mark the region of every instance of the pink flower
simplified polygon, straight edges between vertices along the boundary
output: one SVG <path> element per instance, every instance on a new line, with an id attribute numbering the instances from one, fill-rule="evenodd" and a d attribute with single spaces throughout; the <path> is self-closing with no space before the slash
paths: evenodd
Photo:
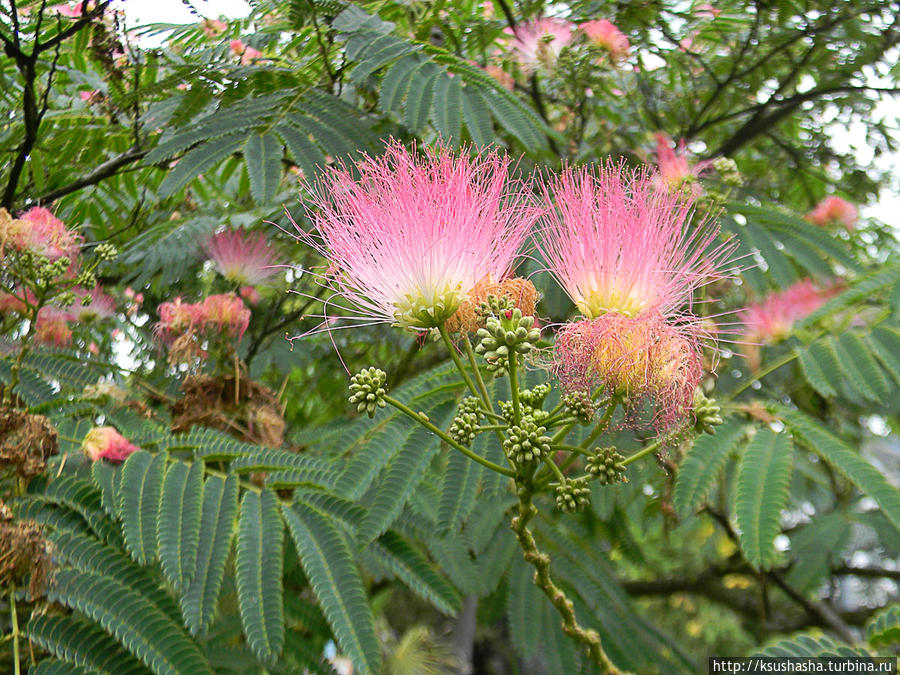
<path id="1" fill-rule="evenodd" d="M 252 47 L 245 45 L 240 39 L 235 39 L 230 42 L 230 50 L 236 55 L 240 56 L 240 64 L 245 65 L 261 57 L 262 53 L 258 50 Z"/>
<path id="2" fill-rule="evenodd" d="M 251 305 L 256 305 L 260 300 L 260 293 L 252 286 L 244 286 L 239 289 L 238 293 L 242 299 Z"/>
<path id="3" fill-rule="evenodd" d="M 663 133 L 656 133 L 657 142 L 656 153 L 660 179 L 667 188 L 678 190 L 686 183 L 692 183 L 691 190 L 696 198 L 702 194 L 702 187 L 694 182 L 712 163 L 708 161 L 697 162 L 692 168 L 687 159 L 684 139 L 680 140 L 677 153 L 672 147 L 671 139 Z"/>
<path id="4" fill-rule="evenodd" d="M 53 11 L 62 16 L 70 18 L 79 18 L 82 14 L 83 2 L 79 2 L 72 6 L 67 3 L 56 5 L 50 8 Z"/>
<path id="5" fill-rule="evenodd" d="M 79 92 L 79 96 L 81 99 L 83 101 L 90 104 L 96 102 L 101 96 L 100 90 L 96 90 L 89 91 L 83 91 Z"/>
<path id="6" fill-rule="evenodd" d="M 213 38 L 223 33 L 227 30 L 228 24 L 222 20 L 214 19 L 204 19 L 200 24 L 201 29 L 208 38 Z"/>
<path id="7" fill-rule="evenodd" d="M 537 19 L 518 25 L 515 29 L 509 28 L 504 29 L 505 34 L 512 36 L 511 47 L 515 58 L 527 73 L 539 65 L 552 66 L 562 49 L 572 42 L 574 24 L 562 19 L 550 17 Z"/>
<path id="8" fill-rule="evenodd" d="M 819 203 L 805 218 L 816 225 L 823 226 L 832 223 L 840 223 L 848 230 L 853 230 L 858 216 L 857 210 L 855 206 L 849 202 L 837 196 L 829 196 Z"/>
<path id="9" fill-rule="evenodd" d="M 224 231 L 214 235 L 204 243 L 204 249 L 215 264 L 217 270 L 228 280 L 243 285 L 260 285 L 279 271 L 274 267 L 275 255 L 262 233 L 250 233 L 239 229 L 232 231 Z"/>
<path id="10" fill-rule="evenodd" d="M 704 3 L 706 4 L 701 4 L 696 7 L 693 12 L 697 18 L 702 18 L 715 19 L 721 13 L 721 9 L 714 8 L 712 4 Z"/>
<path id="11" fill-rule="evenodd" d="M 643 169 L 633 170 L 609 163 L 596 168 L 567 169 L 544 188 L 544 197 L 550 213 L 536 240 L 550 271 L 586 318 L 592 319 L 609 312 L 632 316 L 653 309 L 668 318 L 677 317 L 683 308 L 690 308 L 694 290 L 724 277 L 720 270 L 735 249 L 735 242 L 731 240 L 717 245 L 718 226 L 708 220 L 690 224 L 693 201 L 690 197 L 656 189 L 656 175 Z"/>
<path id="12" fill-rule="evenodd" d="M 606 50 L 612 60 L 617 60 L 627 56 L 630 48 L 629 40 L 613 23 L 605 19 L 587 21 L 579 25 L 578 29 L 596 46 Z"/>
<path id="13" fill-rule="evenodd" d="M 23 315 L 28 314 L 28 308 L 23 298 L 27 299 L 29 304 L 33 306 L 37 304 L 36 298 L 32 292 L 26 289 L 19 288 L 10 293 L 0 291 L 0 315 L 12 313 Z"/>
<path id="14" fill-rule="evenodd" d="M 355 321 L 391 322 L 417 329 L 438 327 L 454 314 L 463 298 L 485 277 L 499 281 L 509 273 L 522 243 L 541 210 L 530 198 L 528 185 L 509 178 L 510 159 L 494 151 L 457 155 L 443 146 L 418 156 L 394 140 L 381 157 L 365 159 L 357 165 L 358 180 L 344 167 L 330 168 L 316 185 L 308 187 L 313 196 L 309 213 L 317 232 L 298 231 L 298 238 L 321 253 L 331 266 L 322 280 L 347 303 Z"/>
<path id="15" fill-rule="evenodd" d="M 108 426 L 92 428 L 83 439 L 82 450 L 93 462 L 104 459 L 112 463 L 121 463 L 131 454 L 139 449 L 120 434 L 115 428 Z"/>
<path id="16" fill-rule="evenodd" d="M 13 219 L 4 211 L 0 211 L 0 254 L 6 246 L 18 251 L 29 251 L 35 254 L 44 256 L 54 261 L 64 256 L 74 263 L 80 247 L 80 237 L 66 228 L 63 222 L 54 216 L 48 209 L 41 207 L 33 207 L 17 219 Z"/>
<path id="17" fill-rule="evenodd" d="M 205 322 L 205 316 L 202 305 L 197 305 L 189 303 L 184 303 L 180 297 L 176 297 L 173 301 L 165 302 L 160 304 L 158 310 L 160 317 L 158 328 L 161 333 L 170 337 L 185 334 L 193 331 Z"/>
<path id="18" fill-rule="evenodd" d="M 651 310 L 632 317 L 616 313 L 608 313 L 591 320 L 582 320 L 566 324 L 557 335 L 554 357 L 554 372 L 567 390 L 591 393 L 598 385 L 603 387 L 608 395 L 627 397 L 632 411 L 645 400 L 652 402 L 655 412 L 654 421 L 659 428 L 667 428 L 687 415 L 692 410 L 694 393 L 703 373 L 698 323 L 673 324 L 656 311 Z"/>
<path id="19" fill-rule="evenodd" d="M 251 313 L 240 298 L 233 293 L 208 296 L 204 301 L 202 313 L 205 328 L 226 334 L 241 339 L 249 324 Z"/>
<path id="20" fill-rule="evenodd" d="M 765 343 L 778 340 L 787 336 L 792 331 L 794 323 L 804 318 L 816 310 L 841 289 L 838 285 L 832 285 L 822 288 L 809 279 L 804 279 L 779 292 L 772 293 L 760 302 L 752 304 L 740 312 L 739 317 L 745 328 L 745 335 L 749 341 Z"/>
<path id="21" fill-rule="evenodd" d="M 89 293 L 83 289 L 72 289 L 78 299 L 71 308 L 70 312 L 74 320 L 81 321 L 89 321 L 107 318 L 115 315 L 115 302 L 112 297 L 104 293 L 98 285 Z M 88 304 L 83 304 L 85 298 L 89 299 Z"/>
<path id="22" fill-rule="evenodd" d="M 72 315 L 67 312 L 51 306 L 45 306 L 39 310 L 36 321 L 34 338 L 37 343 L 61 348 L 70 345 L 72 338 L 72 333 L 67 322 L 73 319 Z"/>

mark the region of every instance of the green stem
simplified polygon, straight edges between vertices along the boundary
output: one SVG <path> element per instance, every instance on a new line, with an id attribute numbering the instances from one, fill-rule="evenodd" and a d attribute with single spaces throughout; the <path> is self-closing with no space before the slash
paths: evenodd
<path id="1" fill-rule="evenodd" d="M 385 396 L 384 400 L 391 405 L 431 431 L 449 445 L 462 453 L 469 458 L 498 473 L 511 477 L 515 475 L 513 471 L 500 466 L 476 454 L 464 446 L 454 440 L 428 420 L 424 415 L 418 414 L 401 402 L 389 396 Z"/>
<path id="2" fill-rule="evenodd" d="M 474 350 L 467 334 L 463 341 L 468 359 L 475 376 L 476 382 L 481 393 L 481 397 L 487 411 L 493 412 L 493 410 L 488 392 L 479 368 Z"/>
<path id="3" fill-rule="evenodd" d="M 482 397 L 470 377 L 458 355 L 457 350 L 450 337 L 444 325 L 443 324 L 438 327 L 441 336 L 453 360 L 469 390 L 477 398 Z"/>
<path id="4" fill-rule="evenodd" d="M 544 456 L 543 461 L 550 469 L 554 473 L 561 484 L 565 484 L 566 480 L 564 475 L 561 470 L 556 464 L 550 456 Z"/>
<path id="5" fill-rule="evenodd" d="M 612 663 L 603 649 L 599 633 L 592 629 L 585 629 L 578 623 L 573 604 L 564 591 L 555 584 L 549 574 L 550 560 L 548 555 L 540 551 L 528 524 L 538 511 L 532 502 L 532 491 L 529 485 L 519 485 L 518 494 L 518 513 L 512 518 L 511 526 L 522 550 L 524 559 L 535 568 L 534 582 L 550 600 L 562 619 L 562 626 L 564 633 L 578 642 L 585 648 L 589 656 L 600 668 L 602 672 L 616 675 L 621 673 Z"/>
<path id="6" fill-rule="evenodd" d="M 510 352 L 508 359 L 509 380 L 511 393 L 511 398 L 513 405 L 514 419 L 516 424 L 521 423 L 521 405 L 519 400 L 519 396 L 517 372 L 517 354 L 514 352 Z"/>
<path id="7" fill-rule="evenodd" d="M 732 400 L 748 388 L 754 383 L 760 380 L 769 374 L 797 358 L 797 352 L 794 351 L 765 368 L 742 384 L 738 387 L 728 396 L 728 400 Z"/>
<path id="8" fill-rule="evenodd" d="M 556 449 L 567 451 L 580 454 L 587 456 L 591 456 L 593 453 L 586 449 L 581 447 L 576 446 L 566 445 L 561 444 L 553 447 Z"/>
<path id="9" fill-rule="evenodd" d="M 609 402 L 603 417 L 592 432 L 582 443 L 580 447 L 584 449 L 588 448 L 600 435 L 606 431 L 617 406 L 619 401 L 619 397 L 613 397 Z"/>
<path id="10" fill-rule="evenodd" d="M 632 455 L 623 460 L 622 465 L 626 466 L 648 455 L 657 451 L 659 447 L 682 434 L 688 427 L 682 427 L 658 439 L 649 445 Z"/>
<path id="11" fill-rule="evenodd" d="M 13 659 L 14 675 L 20 675 L 19 634 L 20 636 L 17 614 L 15 594 L 15 586 L 11 583 L 9 599 L 10 605 L 11 631 L 13 655 Z"/>
<path id="12" fill-rule="evenodd" d="M 497 424 L 495 425 L 482 425 L 476 428 L 476 432 L 488 431 L 507 430 L 507 424 Z"/>

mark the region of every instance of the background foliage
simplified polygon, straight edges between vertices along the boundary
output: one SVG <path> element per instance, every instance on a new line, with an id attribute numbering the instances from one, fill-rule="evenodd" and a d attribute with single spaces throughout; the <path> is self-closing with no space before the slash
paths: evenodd
<path id="1" fill-rule="evenodd" d="M 359 672 L 445 672 L 461 662 L 480 672 L 589 672 L 520 558 L 506 515 L 512 501 L 507 485 L 394 414 L 361 419 L 347 415 L 345 371 L 376 363 L 388 370 L 395 395 L 445 425 L 462 388 L 434 345 L 383 326 L 288 342 L 283 338 L 314 327 L 322 292 L 303 271 L 319 262 L 293 241 L 285 208 L 306 227 L 296 180 L 333 161 L 379 151 L 388 136 L 419 143 L 498 144 L 519 157 L 522 170 L 612 158 L 653 161 L 654 132 L 686 140 L 693 158 L 731 157 L 745 180 L 724 203 L 722 230 L 738 235 L 747 264 L 740 284 L 723 287 L 710 313 L 735 309 L 807 277 L 823 283 L 839 277 L 842 289 L 777 344 L 764 346 L 756 370 L 724 342 L 715 393 L 729 416 L 716 433 L 631 469 L 629 483 L 594 490 L 591 510 L 577 517 L 544 514 L 534 527 L 583 623 L 599 631 L 614 663 L 633 672 L 696 672 L 712 654 L 896 653 L 900 631 L 900 493 L 897 485 L 900 370 L 900 265 L 892 225 L 868 219 L 851 232 L 818 228 L 802 216 L 829 193 L 865 205 L 895 180 L 832 143 L 833 129 L 861 124 L 874 155 L 897 151 L 888 122 L 871 114 L 880 96 L 896 91 L 899 6 L 893 2 L 724 1 L 710 8 L 691 2 L 342 2 L 338 0 L 259 0 L 246 20 L 146 28 L 142 36 L 165 35 L 160 48 L 143 48 L 109 3 L 86 4 L 70 17 L 43 3 L 0 1 L 0 187 L 3 207 L 16 212 L 41 203 L 84 234 L 86 250 L 111 242 L 121 254 L 98 269 L 99 280 L 119 305 L 113 317 L 77 326 L 67 349 L 37 348 L 27 356 L 15 392 L 19 405 L 48 418 L 58 432 L 59 454 L 26 486 L 8 476 L 3 497 L 18 519 L 38 523 L 52 550 L 52 579 L 43 595 L 9 584 L 4 591 L 2 668 L 11 668 L 13 606 L 25 663 L 36 673 L 329 672 L 328 653 L 346 654 Z M 223 225 L 262 231 L 291 268 L 264 286 L 238 353 L 247 370 L 208 361 L 205 374 L 237 389 L 236 406 L 215 402 L 229 425 L 184 419 L 185 383 L 199 376 L 198 367 L 171 367 L 153 331 L 161 302 L 230 290 L 210 265 L 199 243 Z M 631 40 L 631 53 L 619 64 L 583 45 L 564 51 L 554 65 L 525 73 L 502 51 L 504 31 L 543 15 L 612 20 Z M 111 424 L 141 449 L 120 466 L 86 461 L 79 449 L 88 429 Z M 283 439 L 261 438 L 247 422 L 248 378 L 267 390 L 285 423 Z M 9 383 L 22 324 L 10 313 L 0 315 L 0 381 Z M 558 292 L 547 290 L 539 314 L 563 321 L 573 310 Z M 473 450 L 488 458 L 502 457 L 495 441 L 483 435 Z M 710 194 L 722 189 L 714 171 L 701 181 Z M 505 69 L 506 83 L 484 71 L 487 64 Z M 139 307 L 125 295 L 126 287 L 144 295 Z"/>

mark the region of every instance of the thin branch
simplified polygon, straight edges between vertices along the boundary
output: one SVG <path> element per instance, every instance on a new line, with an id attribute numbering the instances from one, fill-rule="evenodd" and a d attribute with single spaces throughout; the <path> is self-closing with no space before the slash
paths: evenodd
<path id="1" fill-rule="evenodd" d="M 122 168 L 142 159 L 149 151 L 134 148 L 103 163 L 87 174 L 66 185 L 40 196 L 36 201 L 40 204 L 47 203 L 86 187 L 98 184 L 103 180 L 114 175 Z"/>

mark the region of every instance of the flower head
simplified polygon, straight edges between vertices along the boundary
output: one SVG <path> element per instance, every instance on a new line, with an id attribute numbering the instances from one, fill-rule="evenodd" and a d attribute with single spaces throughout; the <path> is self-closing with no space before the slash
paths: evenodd
<path id="1" fill-rule="evenodd" d="M 212 330 L 219 331 L 229 336 L 241 339 L 249 324 L 251 313 L 241 298 L 232 293 L 207 296 L 202 305 L 202 314 L 205 327 Z"/>
<path id="2" fill-rule="evenodd" d="M 694 393 L 703 373 L 698 323 L 673 324 L 656 311 L 651 310 L 632 317 L 616 313 L 607 313 L 594 319 L 577 321 L 565 325 L 557 335 L 554 358 L 554 369 L 564 387 L 571 391 L 592 392 L 599 384 L 609 394 L 628 398 L 632 407 L 643 400 L 651 400 L 655 407 L 657 424 L 665 428 L 691 411 Z"/>
<path id="3" fill-rule="evenodd" d="M 45 306 L 39 310 L 36 321 L 34 339 L 38 344 L 49 345 L 61 348 L 70 345 L 72 338 L 72 332 L 67 323 L 74 318 L 69 312 L 50 306 Z"/>
<path id="4" fill-rule="evenodd" d="M 503 31 L 512 37 L 511 47 L 513 51 L 513 55 L 525 71 L 531 71 L 539 65 L 552 66 L 556 60 L 563 48 L 569 45 L 573 39 L 574 24 L 559 18 L 548 17 L 536 19 L 517 25 L 514 29 L 508 28 Z"/>
<path id="5" fill-rule="evenodd" d="M 611 21 L 603 19 L 584 22 L 577 27 L 595 46 L 606 50 L 614 61 L 626 57 L 631 46 L 628 39 Z"/>
<path id="6" fill-rule="evenodd" d="M 226 22 L 219 19 L 205 19 L 200 22 L 200 27 L 204 34 L 209 38 L 214 38 L 226 31 L 229 25 Z"/>
<path id="7" fill-rule="evenodd" d="M 694 181 L 712 164 L 708 161 L 697 162 L 692 167 L 688 161 L 684 138 L 679 142 L 677 153 L 672 147 L 671 139 L 663 133 L 656 133 L 657 142 L 656 153 L 659 180 L 667 189 L 678 190 L 686 183 L 691 183 L 691 190 L 695 198 L 702 194 L 702 187 Z"/>
<path id="8" fill-rule="evenodd" d="M 748 341 L 765 343 L 778 340 L 787 336 L 792 330 L 795 323 L 809 315 L 821 306 L 840 289 L 835 284 L 824 288 L 817 286 L 811 279 L 804 279 L 794 284 L 783 291 L 772 293 L 760 302 L 752 304 L 739 313 L 739 318 L 745 327 L 745 334 Z"/>
<path id="9" fill-rule="evenodd" d="M 250 46 L 246 45 L 239 39 L 233 39 L 229 45 L 233 54 L 240 56 L 240 61 L 241 65 L 246 65 L 260 58 L 262 54 L 260 51 Z"/>
<path id="10" fill-rule="evenodd" d="M 12 218 L 6 210 L 0 209 L 0 250 L 7 247 L 19 251 L 27 251 L 47 257 L 51 262 L 63 257 L 74 260 L 79 251 L 81 239 L 78 235 L 67 228 L 64 223 L 53 215 L 48 209 L 41 207 L 33 207 L 16 219 Z"/>
<path id="11" fill-rule="evenodd" d="M 75 320 L 80 321 L 88 321 L 107 318 L 115 315 L 115 303 L 114 299 L 102 291 L 101 287 L 97 286 L 90 292 L 83 289 L 75 289 L 74 292 L 78 299 L 75 304 L 71 307 L 70 312 Z M 84 304 L 87 297 L 87 304 Z"/>
<path id="12" fill-rule="evenodd" d="M 718 227 L 708 219 L 690 226 L 692 200 L 689 196 L 674 194 L 655 188 L 655 175 L 645 170 L 631 170 L 610 163 L 596 168 L 567 169 L 543 191 L 550 213 L 536 240 L 549 269 L 586 319 L 593 319 L 610 312 L 632 317 L 652 309 L 669 318 L 678 316 L 682 307 L 690 307 L 694 290 L 724 277 L 720 270 L 735 248 L 733 240 L 716 245 Z"/>
<path id="13" fill-rule="evenodd" d="M 805 218 L 816 225 L 823 226 L 834 222 L 842 224 L 848 230 L 853 230 L 858 216 L 857 210 L 855 206 L 849 202 L 837 196 L 829 196 L 819 203 Z"/>
<path id="14" fill-rule="evenodd" d="M 298 238 L 320 252 L 331 264 L 324 280 L 349 305 L 357 320 L 393 321 L 408 328 L 425 329 L 440 326 L 455 313 L 463 300 L 481 279 L 503 280 L 509 272 L 529 229 L 539 215 L 541 209 L 530 201 L 526 184 L 508 178 L 509 158 L 489 150 L 473 156 L 453 154 L 447 147 L 429 150 L 422 156 L 415 155 L 398 142 L 392 142 L 381 157 L 364 159 L 357 167 L 358 180 L 344 166 L 328 170 L 317 184 L 309 186 L 312 193 L 310 216 L 317 230 L 311 234 L 298 229 Z"/>
<path id="15" fill-rule="evenodd" d="M 163 335 L 169 337 L 182 335 L 193 331 L 205 322 L 205 314 L 202 304 L 184 303 L 180 297 L 176 297 L 173 301 L 164 302 L 159 305 L 158 310 L 160 317 L 158 328 Z"/>
<path id="16" fill-rule="evenodd" d="M 121 463 L 131 454 L 139 449 L 120 434 L 115 428 L 108 426 L 92 428 L 83 439 L 82 450 L 93 462 L 103 459 L 113 463 Z"/>
<path id="17" fill-rule="evenodd" d="M 204 249 L 211 258 L 220 274 L 228 280 L 241 285 L 259 285 L 277 273 L 277 269 L 274 265 L 276 256 L 262 233 L 250 233 L 240 229 L 232 231 L 224 231 L 214 235 L 205 242 Z"/>

